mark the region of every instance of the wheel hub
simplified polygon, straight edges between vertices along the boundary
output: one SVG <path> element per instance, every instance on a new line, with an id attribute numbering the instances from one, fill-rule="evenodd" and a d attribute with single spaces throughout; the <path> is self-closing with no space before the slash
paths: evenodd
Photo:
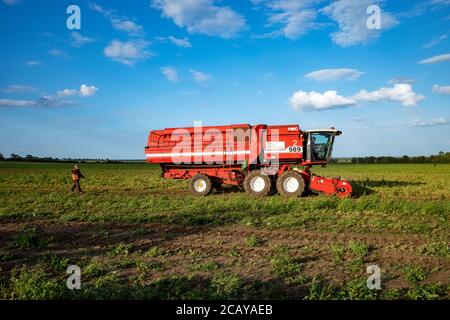
<path id="1" fill-rule="evenodd" d="M 194 186 L 195 191 L 200 192 L 202 192 L 206 190 L 207 185 L 205 181 L 200 179 L 195 181 Z"/>
<path id="2" fill-rule="evenodd" d="M 297 179 L 293 177 L 289 177 L 285 179 L 283 183 L 283 187 L 287 192 L 291 193 L 296 192 L 299 188 L 300 185 L 298 179 Z"/>
<path id="3" fill-rule="evenodd" d="M 255 177 L 251 179 L 250 184 L 251 189 L 256 192 L 260 192 L 263 191 L 266 185 L 266 184 L 265 180 L 261 177 Z"/>

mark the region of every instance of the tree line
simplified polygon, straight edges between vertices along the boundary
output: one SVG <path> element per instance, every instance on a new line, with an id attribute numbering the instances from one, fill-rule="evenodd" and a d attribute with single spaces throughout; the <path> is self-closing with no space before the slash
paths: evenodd
<path id="1" fill-rule="evenodd" d="M 99 163 L 119 163 L 123 162 L 118 160 L 102 159 L 96 159 L 74 158 L 66 158 L 44 157 L 39 157 L 31 155 L 27 155 L 23 157 L 17 154 L 12 154 L 8 157 L 4 157 L 2 153 L 0 153 L 0 161 L 4 161 L 27 162 L 51 162 L 74 163 L 86 163 L 90 162 Z"/>
<path id="2" fill-rule="evenodd" d="M 450 152 L 444 152 L 440 151 L 437 155 L 425 156 L 411 156 L 405 155 L 401 157 L 383 156 L 376 157 L 374 156 L 360 157 L 356 157 L 341 159 L 338 158 L 331 161 L 333 163 L 342 163 L 365 164 L 372 164 L 376 163 L 381 164 L 406 163 L 450 163 Z"/>
<path id="3" fill-rule="evenodd" d="M 409 156 L 405 155 L 401 157 L 383 156 L 376 157 L 374 156 L 361 157 L 343 158 L 336 158 L 329 161 L 332 163 L 342 163 L 365 164 L 369 164 L 376 163 L 380 164 L 403 163 L 450 163 L 450 152 L 441 152 L 436 155 L 426 156 Z M 38 157 L 31 155 L 27 155 L 24 157 L 16 154 L 12 154 L 6 158 L 0 152 L 0 161 L 15 161 L 38 162 L 66 162 L 71 163 L 75 162 L 82 163 L 92 162 L 97 163 L 113 163 L 134 162 L 138 162 L 138 160 L 129 161 L 121 160 L 99 159 L 84 159 L 62 158 L 62 159 L 50 157 Z"/>

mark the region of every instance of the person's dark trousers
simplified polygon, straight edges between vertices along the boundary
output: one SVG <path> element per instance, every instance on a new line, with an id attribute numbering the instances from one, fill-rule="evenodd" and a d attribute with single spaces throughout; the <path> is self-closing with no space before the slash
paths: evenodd
<path id="1" fill-rule="evenodd" d="M 79 181 L 80 180 L 74 180 L 72 185 L 71 189 L 72 193 L 75 189 L 79 192 L 82 192 L 81 187 Z"/>

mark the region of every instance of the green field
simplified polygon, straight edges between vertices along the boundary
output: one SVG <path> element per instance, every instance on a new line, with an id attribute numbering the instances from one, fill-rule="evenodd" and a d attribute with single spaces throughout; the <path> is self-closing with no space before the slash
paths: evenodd
<path id="1" fill-rule="evenodd" d="M 336 165 L 315 169 L 322 175 L 350 178 L 356 195 L 350 199 L 313 195 L 296 199 L 288 199 L 278 196 L 255 198 L 233 188 L 227 188 L 202 198 L 192 196 L 187 189 L 187 181 L 161 179 L 159 167 L 143 164 L 82 164 L 81 169 L 87 179 L 82 181 L 83 194 L 69 193 L 71 165 L 58 163 L 24 163 L 0 162 L 0 299 L 82 298 L 143 298 L 148 299 L 207 298 L 380 299 L 448 299 L 450 280 L 449 240 L 450 186 L 450 164 Z M 66 288 L 66 267 L 71 264 L 79 265 L 82 271 L 82 289 L 71 291 Z M 366 286 L 366 266 L 377 263 L 382 273 L 382 290 L 369 290 Z"/>

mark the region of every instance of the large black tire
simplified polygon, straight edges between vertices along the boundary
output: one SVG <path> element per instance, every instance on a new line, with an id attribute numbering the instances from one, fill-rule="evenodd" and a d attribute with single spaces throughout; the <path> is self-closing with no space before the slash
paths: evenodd
<path id="1" fill-rule="evenodd" d="M 195 195 L 201 196 L 205 196 L 211 193 L 212 187 L 212 182 L 210 178 L 206 175 L 200 174 L 196 174 L 195 176 L 191 178 L 189 185 L 190 191 Z"/>
<path id="2" fill-rule="evenodd" d="M 305 182 L 301 174 L 297 172 L 293 171 L 288 171 L 283 173 L 277 178 L 276 185 L 277 190 L 280 195 L 288 197 L 300 197 L 305 190 Z"/>
<path id="3" fill-rule="evenodd" d="M 260 170 L 253 170 L 248 173 L 245 178 L 243 184 L 244 188 L 246 192 L 256 196 L 266 196 L 270 194 L 272 187 L 272 179 L 267 175 L 262 174 Z"/>

